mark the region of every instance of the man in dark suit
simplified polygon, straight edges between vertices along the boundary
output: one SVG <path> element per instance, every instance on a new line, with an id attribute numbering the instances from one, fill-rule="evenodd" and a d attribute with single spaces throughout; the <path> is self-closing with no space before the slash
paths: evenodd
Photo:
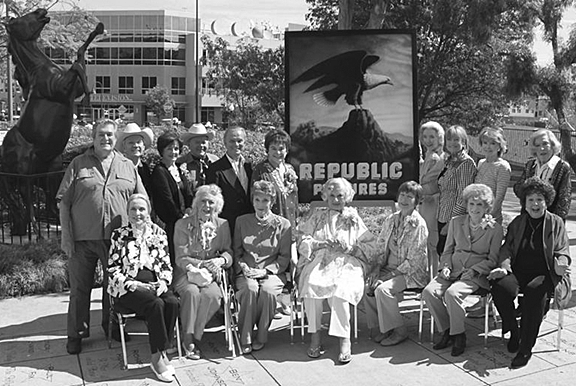
<path id="1" fill-rule="evenodd" d="M 226 130 L 224 137 L 224 143 L 226 150 L 225 155 L 215 162 L 211 164 L 206 174 L 206 184 L 214 183 L 221 188 L 224 200 L 224 206 L 220 216 L 228 221 L 233 235 L 235 225 L 235 221 L 238 216 L 254 211 L 252 205 L 250 195 L 250 182 L 252 174 L 252 165 L 246 161 L 242 153 L 245 145 L 246 137 L 245 130 L 241 127 L 233 127 Z"/>

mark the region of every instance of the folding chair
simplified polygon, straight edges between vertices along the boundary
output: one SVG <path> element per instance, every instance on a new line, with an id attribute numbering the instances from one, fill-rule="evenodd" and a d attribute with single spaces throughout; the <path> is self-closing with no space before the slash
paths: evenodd
<path id="1" fill-rule="evenodd" d="M 225 323 L 225 336 L 228 348 L 234 358 L 237 356 L 237 351 L 241 353 L 241 346 L 238 331 L 238 318 L 239 308 L 234 289 L 228 282 L 228 272 L 222 270 L 220 286 L 223 296 L 223 303 Z"/>
<path id="2" fill-rule="evenodd" d="M 419 343 L 422 343 L 423 326 L 424 310 L 424 301 L 422 295 L 423 288 L 410 288 L 403 291 L 404 294 L 414 294 L 414 296 L 418 297 L 419 303 L 419 314 L 418 335 Z M 430 338 L 433 343 L 434 329 L 434 321 L 432 316 L 430 316 Z"/>
<path id="3" fill-rule="evenodd" d="M 125 336 L 125 329 L 127 321 L 132 318 L 136 318 L 138 315 L 130 309 L 121 306 L 115 303 L 115 298 L 109 295 L 110 301 L 110 312 L 108 332 L 108 337 L 107 335 L 109 349 L 112 348 L 112 339 L 111 335 L 112 331 L 112 325 L 113 317 L 116 316 L 119 324 L 123 361 L 123 370 L 128 370 L 128 363 Z M 179 318 L 177 317 L 175 325 L 175 329 L 177 341 L 178 355 L 179 360 L 182 357 L 180 333 L 179 328 Z"/>
<path id="4" fill-rule="evenodd" d="M 494 311 L 493 312 L 493 323 L 496 328 L 497 324 L 495 308 L 493 301 L 492 295 L 488 289 L 480 288 L 470 295 L 472 296 L 479 296 L 484 303 L 484 346 L 486 348 L 488 339 L 489 332 L 489 328 L 490 310 Z"/>

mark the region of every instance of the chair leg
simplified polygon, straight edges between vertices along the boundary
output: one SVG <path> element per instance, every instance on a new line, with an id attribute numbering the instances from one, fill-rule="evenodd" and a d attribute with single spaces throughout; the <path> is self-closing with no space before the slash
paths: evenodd
<path id="1" fill-rule="evenodd" d="M 301 303 L 300 301 L 300 340 L 303 344 L 304 342 L 304 320 L 306 317 L 306 310 L 304 307 L 304 300 L 303 298 Z"/>
<path id="2" fill-rule="evenodd" d="M 490 294 L 488 294 L 484 300 L 485 315 L 484 316 L 484 347 L 486 347 L 487 346 L 489 330 L 489 317 L 490 319 L 489 312 L 489 306 L 492 300 Z"/>
<path id="3" fill-rule="evenodd" d="M 564 310 L 562 309 L 558 309 L 558 323 L 557 342 L 557 350 L 560 351 L 561 347 L 561 334 L 563 329 L 564 321 Z"/>
<path id="4" fill-rule="evenodd" d="M 354 342 L 355 344 L 358 343 L 358 319 L 357 306 L 355 305 L 353 305 L 354 321 Z"/>
<path id="5" fill-rule="evenodd" d="M 181 360 L 182 358 L 182 348 L 180 332 L 179 325 L 179 317 L 177 316 L 175 325 L 175 329 L 177 342 L 178 355 L 178 359 Z"/>
<path id="6" fill-rule="evenodd" d="M 128 367 L 127 352 L 125 338 L 124 332 L 125 324 L 126 323 L 124 319 L 120 313 L 117 314 L 117 315 L 119 327 L 120 329 L 120 335 L 122 350 L 124 367 L 123 369 L 128 371 Z"/>
<path id="7" fill-rule="evenodd" d="M 296 312 L 294 308 L 292 307 L 291 306 L 290 317 L 290 344 L 293 345 L 294 343 L 294 312 Z"/>
<path id="8" fill-rule="evenodd" d="M 421 293 L 420 296 L 420 301 L 419 318 L 418 333 L 418 337 L 419 343 L 422 343 L 423 322 L 424 307 L 424 303 Z"/>

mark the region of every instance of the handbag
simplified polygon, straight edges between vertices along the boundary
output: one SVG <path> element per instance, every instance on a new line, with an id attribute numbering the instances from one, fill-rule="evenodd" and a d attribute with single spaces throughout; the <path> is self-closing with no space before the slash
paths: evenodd
<path id="1" fill-rule="evenodd" d="M 208 269 L 204 268 L 200 268 L 193 266 L 187 267 L 187 276 L 189 283 L 195 284 L 199 287 L 205 287 L 211 284 L 213 280 L 213 275 Z"/>

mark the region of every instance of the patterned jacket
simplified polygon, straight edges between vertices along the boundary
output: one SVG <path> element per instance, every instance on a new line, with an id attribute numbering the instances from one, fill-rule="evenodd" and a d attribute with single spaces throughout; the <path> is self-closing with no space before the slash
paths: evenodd
<path id="1" fill-rule="evenodd" d="M 404 275 L 406 282 L 407 288 L 424 288 L 428 282 L 428 266 L 427 245 L 428 231 L 425 221 L 417 211 L 415 211 L 404 219 L 406 226 L 397 241 L 398 247 L 398 258 L 399 264 L 396 269 Z M 378 244 L 380 248 L 380 254 L 377 269 L 385 267 L 388 255 L 388 244 L 393 232 L 394 224 L 400 216 L 399 211 L 392 214 L 385 219 L 378 240 Z"/>
<path id="2" fill-rule="evenodd" d="M 557 163 L 557 164 L 552 173 L 550 181 L 556 192 L 555 198 L 551 205 L 547 208 L 550 212 L 559 216 L 565 221 L 569 211 L 571 202 L 572 185 L 571 184 L 571 167 L 566 161 L 562 160 Z M 526 164 L 521 177 L 516 183 L 513 188 L 516 195 L 519 196 L 522 184 L 527 179 L 534 176 L 536 172 L 537 161 L 535 158 L 529 160 Z"/>
<path id="3" fill-rule="evenodd" d="M 108 293 L 114 297 L 120 297 L 128 292 L 125 287 L 125 283 L 130 280 L 134 280 L 138 273 L 143 267 L 143 263 L 140 259 L 141 245 L 137 242 L 131 225 L 128 225 L 117 229 L 113 233 L 111 239 L 110 255 L 108 263 L 108 273 L 109 277 L 108 288 Z M 158 280 L 165 280 L 169 286 L 172 280 L 172 269 L 167 251 L 168 245 L 166 234 L 160 227 L 150 222 L 151 232 L 147 234 L 145 241 L 149 251 L 150 255 L 154 260 L 152 267 L 152 271 L 156 274 Z"/>

